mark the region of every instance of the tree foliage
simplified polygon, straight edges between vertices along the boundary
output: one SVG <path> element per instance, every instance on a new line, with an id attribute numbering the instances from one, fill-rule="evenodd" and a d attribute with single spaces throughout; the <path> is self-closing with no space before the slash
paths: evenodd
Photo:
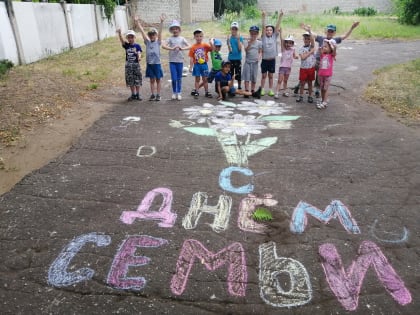
<path id="1" fill-rule="evenodd" d="M 249 6 L 253 6 L 257 5 L 257 0 L 215 0 L 214 3 L 214 12 L 215 16 L 219 17 L 223 15 L 225 11 L 235 12 L 239 12 L 243 10 L 245 7 Z"/>
<path id="2" fill-rule="evenodd" d="M 399 21 L 404 24 L 419 25 L 420 23 L 420 0 L 394 0 Z"/>

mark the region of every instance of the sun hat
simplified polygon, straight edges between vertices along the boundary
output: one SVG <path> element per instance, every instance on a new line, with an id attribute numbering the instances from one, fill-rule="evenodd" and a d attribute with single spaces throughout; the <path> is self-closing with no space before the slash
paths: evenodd
<path id="1" fill-rule="evenodd" d="M 222 46 L 222 41 L 218 39 L 214 39 L 214 43 L 213 41 L 214 46 Z"/>
<path id="2" fill-rule="evenodd" d="M 259 32 L 259 27 L 254 25 L 249 28 L 249 32 L 255 31 L 253 32 Z"/>
<path id="3" fill-rule="evenodd" d="M 231 25 L 231 29 L 234 28 L 235 28 L 239 29 L 239 25 L 238 22 L 232 22 Z"/>
<path id="4" fill-rule="evenodd" d="M 285 41 L 289 41 L 294 42 L 294 37 L 292 35 L 288 35 L 284 40 Z"/>
<path id="5" fill-rule="evenodd" d="M 306 32 L 301 35 L 305 36 L 311 36 L 311 33 L 307 32 Z"/>
<path id="6" fill-rule="evenodd" d="M 332 24 L 328 24 L 330 25 L 327 25 L 326 29 L 329 30 L 331 30 L 335 32 L 336 30 L 336 26 Z"/>
<path id="7" fill-rule="evenodd" d="M 171 30 L 171 28 L 177 27 L 181 29 L 181 26 L 179 21 L 175 20 L 173 20 L 169 27 L 169 30 Z"/>
<path id="8" fill-rule="evenodd" d="M 133 30 L 128 30 L 125 35 L 127 37 L 130 35 L 134 36 L 135 38 L 136 34 Z"/>

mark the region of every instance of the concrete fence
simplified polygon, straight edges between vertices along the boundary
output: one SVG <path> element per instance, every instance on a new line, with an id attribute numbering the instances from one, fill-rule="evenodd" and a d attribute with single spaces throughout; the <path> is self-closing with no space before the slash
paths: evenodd
<path id="1" fill-rule="evenodd" d="M 115 36 L 116 27 L 120 27 L 124 30 L 128 30 L 128 20 L 125 6 L 117 6 L 110 22 L 106 19 L 102 6 L 91 4 L 43 3 L 20 2 L 13 1 L 11 7 L 7 7 L 6 2 L 0 2 L 0 60 L 7 59 L 16 64 L 25 64 L 34 62 L 49 56 L 63 52 L 72 48 L 80 47 L 111 36 Z"/>

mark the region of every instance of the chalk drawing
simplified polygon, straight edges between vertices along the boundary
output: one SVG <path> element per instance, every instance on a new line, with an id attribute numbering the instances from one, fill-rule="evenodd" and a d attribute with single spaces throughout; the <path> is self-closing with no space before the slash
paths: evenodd
<path id="1" fill-rule="evenodd" d="M 143 266 L 148 264 L 152 260 L 148 257 L 135 255 L 138 248 L 156 248 L 168 243 L 168 240 L 145 235 L 139 235 L 135 236 L 130 236 L 125 240 L 124 240 L 115 256 L 107 278 L 107 283 L 111 286 L 117 289 L 124 289 L 141 290 L 145 287 L 147 282 L 145 278 L 140 276 L 138 277 L 128 277 L 127 274 L 129 270 L 129 267 Z"/>
<path id="2" fill-rule="evenodd" d="M 378 246 L 374 243 L 370 241 L 363 241 L 359 248 L 357 257 L 345 271 L 340 257 L 335 246 L 328 243 L 324 244 L 319 247 L 319 253 L 321 257 L 323 267 L 327 280 L 331 289 L 339 301 L 345 309 L 351 311 L 357 309 L 360 290 L 366 273 L 368 269 L 372 264 L 379 280 L 391 296 L 401 305 L 406 305 L 412 301 L 411 295 L 401 279 L 390 264 Z"/>
<path id="3" fill-rule="evenodd" d="M 125 131 L 130 125 L 137 124 L 141 119 L 140 117 L 136 116 L 129 116 L 124 118 L 123 118 L 119 126 L 115 126 L 111 128 L 111 130 L 116 131 Z"/>
<path id="4" fill-rule="evenodd" d="M 136 157 L 149 157 L 153 156 L 156 152 L 156 147 L 152 146 L 140 146 L 137 151 Z M 141 153 L 145 148 L 150 150 L 151 152 L 147 154 L 143 154 Z"/>
<path id="5" fill-rule="evenodd" d="M 111 243 L 111 236 L 94 233 L 89 233 L 76 237 L 64 248 L 49 268 L 48 277 L 48 283 L 56 287 L 64 287 L 72 285 L 82 281 L 90 280 L 95 273 L 93 269 L 85 267 L 69 273 L 67 270 L 72 260 L 75 256 L 85 244 L 91 242 L 100 247 L 106 246 Z"/>
<path id="6" fill-rule="evenodd" d="M 375 219 L 373 224 L 370 228 L 370 232 L 373 237 L 379 241 L 386 243 L 402 243 L 407 241 L 408 239 L 408 231 L 406 227 L 403 227 L 403 230 L 402 235 L 399 233 L 385 231 L 381 231 L 381 234 L 388 235 L 393 237 L 397 237 L 394 239 L 387 239 L 381 238 L 377 236 L 376 227 L 379 219 Z"/>
<path id="7" fill-rule="evenodd" d="M 226 230 L 228 226 L 232 204 L 232 198 L 228 196 L 224 195 L 220 195 L 218 202 L 216 206 L 211 206 L 207 205 L 208 195 L 204 192 L 198 192 L 193 195 L 188 213 L 184 217 L 182 221 L 182 226 L 186 229 L 195 229 L 202 214 L 203 213 L 207 213 L 215 216 L 212 224 L 210 224 L 211 228 L 217 233 Z"/>
<path id="8" fill-rule="evenodd" d="M 347 208 L 341 201 L 337 200 L 333 200 L 326 208 L 324 212 L 317 208 L 305 202 L 300 202 L 294 210 L 290 227 L 291 232 L 296 233 L 303 233 L 307 225 L 307 216 L 310 215 L 314 217 L 320 221 L 326 224 L 332 219 L 338 218 L 343 226 L 347 232 L 355 234 L 361 234 L 360 230 L 356 222 L 352 217 L 350 212 Z"/>
<path id="9" fill-rule="evenodd" d="M 232 166 L 222 170 L 219 176 L 219 185 L 223 190 L 239 194 L 246 194 L 252 192 L 254 189 L 254 185 L 250 183 L 246 185 L 238 187 L 234 187 L 231 183 L 231 174 L 234 172 L 238 172 L 246 176 L 252 177 L 253 173 L 251 169 L 245 168 Z"/>
<path id="10" fill-rule="evenodd" d="M 259 252 L 260 257 L 259 264 L 259 279 L 260 295 L 264 302 L 275 307 L 290 307 L 304 305 L 311 301 L 312 297 L 312 289 L 309 275 L 303 264 L 296 260 L 291 258 L 281 257 L 277 257 L 276 245 L 273 241 L 259 245 Z M 285 290 L 279 282 L 279 275 L 286 275 L 290 281 L 289 290 Z"/>
<path id="11" fill-rule="evenodd" d="M 171 212 L 172 202 L 173 197 L 171 189 L 165 188 L 155 188 L 147 193 L 143 200 L 141 202 L 136 211 L 123 211 L 122 215 L 120 216 L 120 220 L 126 224 L 132 224 L 136 219 L 145 220 L 157 220 L 161 221 L 157 224 L 161 227 L 167 227 L 165 228 L 173 227 L 177 217 L 176 213 Z M 163 201 L 159 211 L 149 211 L 153 201 L 158 194 L 161 194 L 163 198 Z"/>
<path id="12" fill-rule="evenodd" d="M 180 295 L 185 291 L 189 275 L 196 260 L 200 261 L 209 271 L 213 271 L 227 264 L 227 281 L 229 294 L 233 296 L 245 296 L 247 283 L 247 273 L 245 256 L 245 252 L 241 244 L 237 242 L 233 243 L 216 253 L 211 252 L 202 244 L 196 240 L 190 239 L 184 241 L 179 258 L 177 262 L 176 271 L 172 278 L 170 287 L 173 294 Z"/>
<path id="13" fill-rule="evenodd" d="M 252 219 L 252 215 L 255 210 L 257 206 L 263 205 L 268 206 L 274 206 L 279 202 L 276 200 L 274 200 L 270 194 L 266 194 L 263 198 L 259 198 L 254 195 L 250 195 L 242 200 L 239 207 L 238 224 L 239 228 L 244 231 L 263 234 L 266 230 L 266 225 L 259 223 Z"/>
<path id="14" fill-rule="evenodd" d="M 277 142 L 278 137 L 267 137 L 254 140 L 251 141 L 251 135 L 257 135 L 266 129 L 287 129 L 292 127 L 291 121 L 299 118 L 299 116 L 294 116 L 278 115 L 287 111 L 286 104 L 273 102 L 275 101 L 256 100 L 255 102 L 242 102 L 238 104 L 230 102 L 221 101 L 219 106 L 206 103 L 201 106 L 194 106 L 183 109 L 188 118 L 197 121 L 197 124 L 205 124 L 205 126 L 187 126 L 183 129 L 191 133 L 201 136 L 216 137 L 224 152 L 227 161 L 230 165 L 247 166 L 249 157 L 268 148 L 272 145 Z M 181 128 L 184 124 L 179 121 L 171 120 L 170 125 L 176 128 Z M 245 111 L 253 115 L 245 115 L 233 112 L 236 110 Z"/>
<path id="15" fill-rule="evenodd" d="M 195 123 L 191 121 L 185 120 L 171 120 L 169 124 L 171 127 L 175 128 L 179 128 L 188 127 L 194 125 L 195 125 Z"/>

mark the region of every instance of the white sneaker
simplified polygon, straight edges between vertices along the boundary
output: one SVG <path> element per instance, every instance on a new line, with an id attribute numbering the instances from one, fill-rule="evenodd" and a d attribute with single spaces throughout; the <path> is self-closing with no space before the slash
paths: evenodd
<path id="1" fill-rule="evenodd" d="M 318 100 L 316 106 L 318 109 L 323 109 L 324 107 L 324 106 L 321 100 Z"/>
<path id="2" fill-rule="evenodd" d="M 172 99 L 173 100 L 177 99 L 177 95 L 176 94 L 172 94 L 171 100 Z"/>
<path id="3" fill-rule="evenodd" d="M 182 100 L 182 97 L 180 93 L 178 94 L 177 95 L 177 99 L 178 101 Z"/>
<path id="4" fill-rule="evenodd" d="M 274 98 L 277 99 L 279 98 L 279 93 L 275 93 Z"/>

